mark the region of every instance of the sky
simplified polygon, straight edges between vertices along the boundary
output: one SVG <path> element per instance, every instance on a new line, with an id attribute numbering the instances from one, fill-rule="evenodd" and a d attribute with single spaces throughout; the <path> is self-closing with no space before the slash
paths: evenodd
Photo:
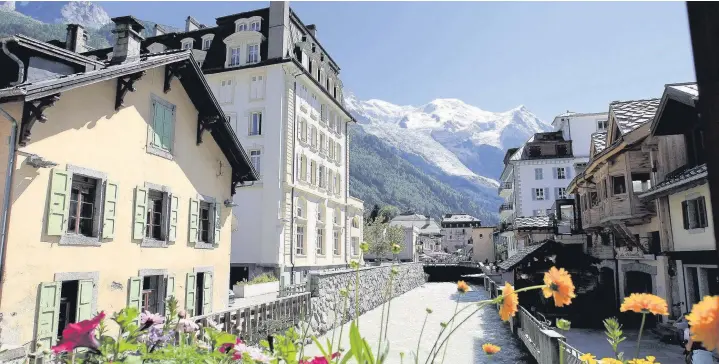
<path id="1" fill-rule="evenodd" d="M 695 81 L 686 9 L 684 2 L 383 2 L 291 2 L 291 6 L 305 24 L 316 24 L 319 41 L 341 68 L 340 76 L 346 89 L 361 99 L 379 99 L 398 104 L 419 106 L 438 98 L 456 98 L 487 111 L 505 111 L 523 104 L 547 123 L 556 115 L 568 110 L 579 112 L 606 112 L 611 101 L 661 97 L 664 84 Z M 269 2 L 102 2 L 110 16 L 133 15 L 141 19 L 182 28 L 187 15 L 191 15 L 204 24 L 214 25 L 217 17 L 268 6 Z"/>

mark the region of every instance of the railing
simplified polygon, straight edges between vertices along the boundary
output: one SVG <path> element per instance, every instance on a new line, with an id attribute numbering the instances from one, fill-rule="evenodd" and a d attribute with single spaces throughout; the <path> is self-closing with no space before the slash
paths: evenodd
<path id="1" fill-rule="evenodd" d="M 286 297 L 288 296 L 300 294 L 308 292 L 307 285 L 306 283 L 298 283 L 300 284 L 288 285 L 280 288 L 278 296 L 281 297 Z"/>
<path id="2" fill-rule="evenodd" d="M 513 210 L 513 204 L 511 203 L 506 203 L 499 206 L 499 212 L 505 211 L 508 210 Z"/>
<path id="3" fill-rule="evenodd" d="M 583 361 L 579 359 L 584 353 L 571 346 L 565 342 L 560 342 L 560 364 L 583 364 Z"/>
<path id="4" fill-rule="evenodd" d="M 266 338 L 268 334 L 284 330 L 291 326 L 296 324 L 302 319 L 308 319 L 310 314 L 310 292 L 280 298 L 274 301 L 245 307 L 222 310 L 205 315 L 194 316 L 190 319 L 205 327 L 211 326 L 225 332 L 237 335 L 245 341 L 253 343 Z"/>
<path id="5" fill-rule="evenodd" d="M 503 182 L 502 184 L 501 182 L 498 188 L 498 193 L 500 193 L 504 190 L 508 190 L 513 188 L 512 186 L 512 182 Z"/>

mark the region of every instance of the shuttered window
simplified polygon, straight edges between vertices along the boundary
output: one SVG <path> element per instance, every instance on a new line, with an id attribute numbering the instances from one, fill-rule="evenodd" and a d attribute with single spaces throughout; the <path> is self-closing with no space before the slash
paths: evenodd
<path id="1" fill-rule="evenodd" d="M 708 225 L 707 215 L 705 201 L 705 196 L 700 196 L 702 197 L 683 201 L 682 204 L 682 211 L 684 230 L 694 229 L 706 228 Z"/>
<path id="2" fill-rule="evenodd" d="M 152 104 L 153 106 L 153 113 L 151 126 L 152 130 L 152 138 L 150 142 L 152 146 L 167 152 L 172 153 L 173 149 L 174 130 L 175 120 L 175 106 L 157 98 L 153 98 Z"/>

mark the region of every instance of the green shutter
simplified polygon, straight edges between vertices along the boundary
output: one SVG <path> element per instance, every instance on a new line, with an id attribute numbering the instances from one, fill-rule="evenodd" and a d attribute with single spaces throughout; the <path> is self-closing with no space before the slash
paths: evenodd
<path id="1" fill-rule="evenodd" d="M 186 317 L 189 318 L 195 316 L 195 309 L 196 287 L 196 274 L 192 273 L 187 273 L 186 280 L 186 284 L 185 291 L 186 289 L 185 303 L 186 313 L 187 313 Z"/>
<path id="2" fill-rule="evenodd" d="M 153 137 L 152 143 L 154 146 L 161 147 L 162 145 L 162 136 L 163 132 L 162 129 L 163 125 L 164 113 L 162 110 L 162 105 L 156 101 L 153 101 L 153 117 L 152 126 L 153 132 L 152 139 Z"/>
<path id="3" fill-rule="evenodd" d="M 47 227 L 47 235 L 54 236 L 60 236 L 65 232 L 69 213 L 70 193 L 72 182 L 72 173 L 58 168 L 54 168 L 51 173 L 49 206 L 48 210 Z"/>
<path id="4" fill-rule="evenodd" d="M 80 280 L 78 283 L 77 306 L 76 313 L 76 322 L 91 319 L 93 315 L 92 309 L 91 305 L 93 296 L 93 280 Z"/>
<path id="5" fill-rule="evenodd" d="M 162 142 L 161 146 L 164 150 L 171 151 L 172 149 L 172 141 L 174 125 L 173 126 L 174 112 L 174 107 L 168 107 L 162 104 L 162 111 L 163 115 L 162 121 L 163 125 L 162 127 L 161 142 Z"/>
<path id="6" fill-rule="evenodd" d="M 190 201 L 189 226 L 189 230 L 188 234 L 189 234 L 188 240 L 192 243 L 196 243 L 198 239 L 199 210 L 199 201 L 191 198 Z"/>
<path id="7" fill-rule="evenodd" d="M 212 312 L 213 284 L 213 275 L 209 272 L 204 272 L 203 288 L 203 292 L 202 313 L 199 314 L 208 314 Z"/>
<path id="8" fill-rule="evenodd" d="M 166 299 L 175 296 L 175 276 L 173 275 L 168 275 L 166 279 L 166 296 L 165 294 Z"/>
<path id="9" fill-rule="evenodd" d="M 109 238 L 114 238 L 114 235 L 116 223 L 116 209 L 118 197 L 118 183 L 107 180 L 105 188 L 105 195 L 103 221 L 102 238 L 108 239 Z"/>
<path id="10" fill-rule="evenodd" d="M 133 239 L 142 240 L 145 234 L 145 227 L 147 219 L 147 206 L 148 192 L 146 188 L 138 186 L 135 190 L 135 199 L 134 204 L 135 208 L 135 212 L 133 220 Z"/>
<path id="11" fill-rule="evenodd" d="M 169 229 L 168 238 L 169 241 L 172 242 L 176 241 L 177 229 L 178 220 L 178 216 L 179 198 L 173 194 L 169 195 L 170 201 Z"/>
<path id="12" fill-rule="evenodd" d="M 42 349 L 47 349 L 56 344 L 59 321 L 59 312 L 61 293 L 61 282 L 48 282 L 46 283 L 41 283 L 39 287 L 38 298 L 38 309 L 36 321 L 36 344 L 42 344 Z"/>
<path id="13" fill-rule="evenodd" d="M 143 281 L 141 277 L 130 277 L 128 285 L 128 300 L 127 307 L 132 307 L 136 308 L 139 312 L 141 308 L 142 289 L 142 285 Z"/>
<path id="14" fill-rule="evenodd" d="M 221 212 L 221 207 L 219 203 L 214 203 L 213 206 L 213 212 L 214 216 L 213 223 L 214 230 L 213 239 L 213 244 L 219 244 L 220 242 L 221 222 L 220 218 Z"/>

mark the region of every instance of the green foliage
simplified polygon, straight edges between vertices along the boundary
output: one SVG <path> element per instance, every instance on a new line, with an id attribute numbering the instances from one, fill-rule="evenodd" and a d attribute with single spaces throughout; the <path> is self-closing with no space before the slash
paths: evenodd
<path id="1" fill-rule="evenodd" d="M 400 211 L 410 210 L 427 215 L 437 217 L 447 213 L 460 211 L 474 215 L 488 225 L 497 221 L 495 210 L 500 201 L 496 194 L 496 190 L 469 185 L 466 181 L 450 181 L 451 177 L 435 174 L 428 170 L 423 170 L 401 157 L 401 152 L 375 136 L 365 133 L 360 126 L 350 128 L 350 194 L 363 200 L 367 211 L 371 211 L 373 205 L 392 205 L 398 207 Z"/>
<path id="2" fill-rule="evenodd" d="M 363 237 L 368 246 L 368 253 L 375 255 L 377 257 L 382 257 L 386 254 L 392 252 L 392 245 L 399 245 L 400 249 L 404 246 L 404 230 L 399 226 L 392 226 L 388 223 L 375 222 L 366 224 L 363 231 Z M 377 221 L 381 221 L 379 218 Z"/>
<path id="3" fill-rule="evenodd" d="M 254 277 L 252 280 L 248 281 L 239 281 L 235 284 L 240 285 L 251 285 L 265 283 L 274 282 L 278 281 L 278 277 L 277 279 L 272 273 L 264 273 L 262 274 Z"/>
<path id="4" fill-rule="evenodd" d="M 603 321 L 605 328 L 605 332 L 607 339 L 613 350 L 617 359 L 623 360 L 623 352 L 618 352 L 618 345 L 626 339 L 623 335 L 622 327 L 616 318 L 608 318 Z"/>

